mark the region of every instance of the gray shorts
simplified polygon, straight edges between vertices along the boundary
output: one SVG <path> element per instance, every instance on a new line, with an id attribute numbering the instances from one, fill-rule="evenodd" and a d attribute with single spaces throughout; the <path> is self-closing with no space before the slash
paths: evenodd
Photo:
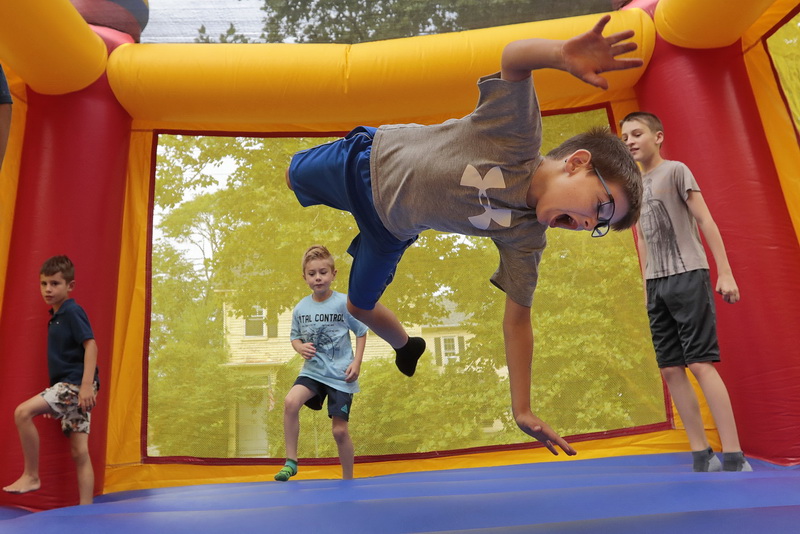
<path id="1" fill-rule="evenodd" d="M 40 394 L 55 413 L 56 418 L 60 419 L 62 431 L 67 436 L 73 432 L 77 432 L 89 434 L 91 415 L 89 412 L 85 412 L 79 408 L 79 395 L 80 387 L 76 385 L 62 382 L 58 382 Z M 94 392 L 97 393 L 97 383 L 94 383 Z"/>
<path id="2" fill-rule="evenodd" d="M 698 362 L 720 362 L 720 353 L 717 339 L 714 296 L 708 270 L 702 269 L 655 279 L 647 280 L 646 285 L 648 302 L 647 307 L 652 337 L 659 368 L 682 366 Z"/>

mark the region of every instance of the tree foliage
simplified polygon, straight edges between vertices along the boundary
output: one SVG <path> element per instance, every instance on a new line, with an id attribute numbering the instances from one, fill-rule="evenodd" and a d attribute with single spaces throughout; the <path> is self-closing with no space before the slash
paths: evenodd
<path id="1" fill-rule="evenodd" d="M 769 51 L 779 75 L 783 90 L 789 103 L 796 128 L 800 128 L 800 45 L 800 14 L 797 14 L 777 31 L 768 39 Z"/>
<path id="2" fill-rule="evenodd" d="M 267 42 L 325 43 L 354 43 L 457 31 L 560 18 L 610 11 L 614 8 L 614 0 L 574 0 L 567 2 L 560 0 L 456 0 L 446 3 L 422 0 L 264 0 L 264 28 L 261 38 Z M 231 24 L 225 34 L 221 34 L 215 39 L 208 34 L 204 25 L 199 30 L 198 42 L 247 42 L 247 38 L 237 32 L 235 25 Z"/>
<path id="3" fill-rule="evenodd" d="M 283 172 L 291 154 L 321 139 L 219 139 L 219 147 L 206 138 L 176 136 L 165 140 L 157 196 L 162 202 L 159 229 L 164 234 L 153 253 L 153 308 L 151 338 L 151 380 L 164 388 L 153 387 L 152 404 L 167 406 L 194 393 L 202 398 L 183 419 L 188 427 L 217 432 L 216 451 L 224 451 L 230 423 L 225 421 L 247 388 L 267 385 L 229 373 L 220 316 L 222 304 L 216 290 L 223 290 L 227 304 L 245 316 L 256 302 L 276 314 L 289 309 L 309 291 L 301 279 L 299 260 L 303 250 L 314 241 L 326 244 L 336 255 L 343 291 L 350 260 L 345 251 L 356 231 L 351 215 L 324 207 L 302 208 L 284 184 Z M 353 435 L 362 438 L 359 454 L 392 454 L 510 443 L 524 439 L 510 417 L 501 325 L 504 295 L 487 281 L 497 265 L 497 250 L 489 240 L 427 231 L 408 251 L 382 301 L 408 325 L 438 325 L 452 312 L 464 317 L 461 327 L 470 338 L 459 362 L 439 369 L 426 359 L 411 381 L 398 373 L 391 360 L 366 361 L 354 410 Z M 567 436 L 663 421 L 663 402 L 643 308 L 638 265 L 630 233 L 616 234 L 595 241 L 582 233 L 550 232 L 534 306 L 536 341 L 532 394 L 535 411 Z M 281 456 L 281 401 L 295 378 L 300 359 L 294 358 L 270 385 L 274 404 L 265 417 L 271 455 Z M 301 455 L 336 456 L 327 414 L 302 411 Z M 579 127 L 577 116 L 546 118 L 552 132 L 544 149 L 561 142 L 565 132 Z M 233 170 L 210 191 L 204 188 L 216 167 L 225 164 Z M 162 455 L 169 449 L 157 439 L 159 424 L 177 429 L 168 418 L 151 420 L 153 440 Z M 226 379 L 224 395 L 203 390 L 216 387 L 215 372 Z M 583 114 L 582 122 L 603 120 L 603 112 Z M 176 188 L 184 188 L 183 202 L 172 201 Z M 194 263 L 186 260 L 190 250 L 197 250 Z"/>
<path id="4" fill-rule="evenodd" d="M 290 308 L 309 291 L 300 278 L 300 255 L 311 243 L 323 243 L 333 251 L 340 272 L 337 289 L 345 291 L 350 259 L 345 252 L 356 231 L 351 215 L 322 207 L 301 208 L 284 183 L 284 171 L 292 153 L 325 140 L 321 139 L 163 136 L 159 137 L 152 270 L 152 304 L 149 357 L 148 444 L 153 455 L 226 456 L 230 449 L 231 419 L 238 403 L 253 397 L 254 388 L 271 387 L 264 423 L 271 457 L 283 457 L 282 401 L 301 365 L 297 356 L 282 366 L 270 383 L 231 368 L 222 325 L 222 297 L 235 312 L 246 316 L 256 303 L 273 317 Z M 525 440 L 511 418 L 501 325 L 504 295 L 487 282 L 499 260 L 491 240 L 426 231 L 405 255 L 382 301 L 408 325 L 440 325 L 445 317 L 458 313 L 469 339 L 459 361 L 440 368 L 424 358 L 413 380 L 400 375 L 391 359 L 364 362 L 360 392 L 355 398 L 351 430 L 359 455 L 392 454 L 504 444 Z M 654 362 L 642 300 L 639 272 L 630 232 L 598 240 L 567 232 L 550 232 L 533 309 L 536 338 L 532 397 L 535 411 L 565 436 L 653 423 L 664 419 L 660 380 Z M 265 41 L 356 42 L 488 26 L 608 10 L 605 0 L 582 0 L 577 2 L 539 1 L 457 0 L 446 6 L 424 0 L 369 2 L 362 0 L 264 0 Z M 300 456 L 336 457 L 326 412 L 301 411 Z M 606 123 L 604 111 L 546 118 L 543 153 L 589 125 Z M 232 24 L 218 42 L 246 42 Z M 201 29 L 198 42 L 215 41 Z"/>

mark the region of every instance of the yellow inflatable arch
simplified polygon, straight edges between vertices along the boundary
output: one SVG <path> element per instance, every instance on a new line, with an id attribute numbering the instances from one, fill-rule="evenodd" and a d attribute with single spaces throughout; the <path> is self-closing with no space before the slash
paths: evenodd
<path id="1" fill-rule="evenodd" d="M 99 492 L 216 481 L 264 480 L 264 466 L 207 466 L 146 464 L 142 463 L 143 348 L 145 316 L 148 311 L 146 269 L 154 137 L 162 130 L 213 134 L 316 133 L 344 132 L 359 124 L 433 123 L 470 113 L 476 101 L 475 79 L 497 70 L 502 49 L 509 41 L 533 36 L 564 39 L 587 30 L 598 20 L 596 15 L 447 34 L 349 45 L 281 44 L 140 44 L 117 30 L 88 25 L 69 0 L 0 0 L 0 56 L 15 98 L 12 134 L 0 181 L 0 272 L 5 278 L 0 290 L 0 373 L 19 377 L 19 389 L 3 392 L 4 406 L 14 406 L 39 380 L 40 364 L 22 362 L 26 340 L 39 336 L 41 307 L 28 281 L 48 252 L 69 244 L 98 290 L 84 297 L 109 313 L 94 326 L 104 354 L 111 354 L 103 374 L 107 393 L 105 441 L 95 440 Z M 800 228 L 800 156 L 796 132 L 771 65 L 764 37 L 798 9 L 798 0 L 751 0 L 731 9 L 727 0 L 640 0 L 613 14 L 607 33 L 633 28 L 645 68 L 608 73 L 609 91 L 600 91 L 555 70 L 534 73 L 542 108 L 547 111 L 608 105 L 615 121 L 638 108 L 680 107 L 676 100 L 692 98 L 672 76 L 691 73 L 688 88 L 711 82 L 698 72 L 709 58 L 717 69 L 730 60 L 732 67 L 720 77 L 733 84 L 734 101 L 724 101 L 717 113 L 736 116 L 735 129 L 760 151 L 739 154 L 708 155 L 709 164 L 740 170 L 768 166 L 765 189 L 752 194 L 755 208 L 769 214 L 764 236 L 763 249 L 742 243 L 742 254 L 764 257 L 782 288 L 770 287 L 758 268 L 746 269 L 739 284 L 752 284 L 751 294 L 786 295 L 778 304 L 779 313 L 798 315 L 800 258 L 797 238 Z M 748 363 L 727 377 L 741 422 L 747 453 L 786 464 L 800 460 L 799 444 L 774 436 L 777 428 L 799 430 L 798 416 L 780 392 L 797 385 L 800 368 L 787 369 L 786 376 L 766 378 Z M 720 326 L 744 352 L 763 354 L 759 368 L 783 368 L 798 344 L 797 333 L 776 329 L 774 303 L 754 302 L 741 304 L 752 328 L 746 334 L 724 315 Z M 683 439 L 668 431 L 651 435 L 595 441 L 582 447 L 582 457 L 679 450 Z M 550 458 L 530 450 L 520 453 L 425 460 L 424 468 L 528 462 Z M 705 143 L 686 117 L 674 121 L 684 130 L 686 147 Z M 391 465 L 371 464 L 370 474 L 413 469 L 395 461 Z M 303 471 L 310 476 L 337 476 L 325 466 Z M 18 457 L 15 442 L 3 446 L 3 458 Z M 743 197 L 725 190 L 719 202 Z M 97 94 L 109 101 L 98 109 Z M 740 184 L 754 187 L 748 175 Z M 779 412 L 771 421 L 762 414 Z M 778 245 L 780 257 L 769 254 Z M 64 502 L 55 494 L 52 505 Z"/>

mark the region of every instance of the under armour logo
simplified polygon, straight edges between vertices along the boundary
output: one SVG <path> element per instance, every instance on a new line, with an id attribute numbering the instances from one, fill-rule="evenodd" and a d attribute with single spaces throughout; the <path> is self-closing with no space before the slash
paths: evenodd
<path id="1" fill-rule="evenodd" d="M 462 186 L 474 187 L 478 189 L 478 201 L 485 211 L 481 215 L 467 217 L 472 225 L 479 229 L 487 230 L 492 220 L 504 227 L 509 227 L 511 223 L 511 210 L 493 208 L 486 191 L 491 188 L 505 188 L 505 182 L 501 169 L 496 166 L 490 169 L 487 173 L 485 177 L 482 177 L 476 168 L 471 165 L 467 165 L 460 182 Z"/>

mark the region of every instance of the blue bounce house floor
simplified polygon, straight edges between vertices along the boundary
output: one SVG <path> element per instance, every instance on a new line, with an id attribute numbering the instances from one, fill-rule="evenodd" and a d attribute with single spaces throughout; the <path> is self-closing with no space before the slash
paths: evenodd
<path id="1" fill-rule="evenodd" d="M 131 491 L 99 496 L 93 504 L 32 513 L 0 507 L 0 533 L 53 534 L 83 531 L 115 534 L 262 533 L 268 532 L 374 534 L 452 532 L 487 533 L 648 533 L 800 533 L 800 469 L 782 467 L 752 459 L 753 473 L 692 473 L 689 453 L 675 453 L 399 474 L 352 480 L 316 480 L 208 485 Z"/>

